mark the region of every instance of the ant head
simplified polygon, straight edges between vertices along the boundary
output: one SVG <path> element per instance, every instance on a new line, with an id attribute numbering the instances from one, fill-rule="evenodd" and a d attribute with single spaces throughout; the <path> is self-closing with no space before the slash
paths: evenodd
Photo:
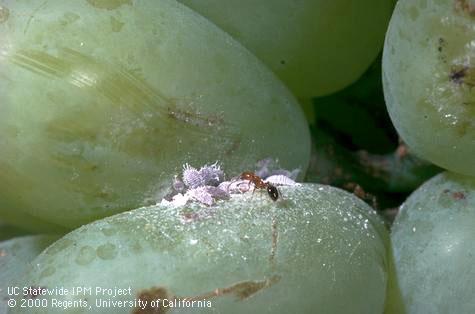
<path id="1" fill-rule="evenodd" d="M 268 184 L 266 189 L 270 197 L 273 201 L 276 201 L 279 197 L 279 193 L 276 187 L 270 184 Z"/>

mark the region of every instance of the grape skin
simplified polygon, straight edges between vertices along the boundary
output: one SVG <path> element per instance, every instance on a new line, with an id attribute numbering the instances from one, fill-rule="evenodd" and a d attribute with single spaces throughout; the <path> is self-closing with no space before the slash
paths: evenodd
<path id="1" fill-rule="evenodd" d="M 319 313 L 352 313 L 371 314 L 381 313 L 385 301 L 388 234 L 383 223 L 371 208 L 353 195 L 333 187 L 304 183 L 302 186 L 279 188 L 283 198 L 275 203 L 265 192 L 237 194 L 227 201 L 218 202 L 216 206 L 210 207 L 196 203 L 174 208 L 159 205 L 130 211 L 97 221 L 76 230 L 62 238 L 36 258 L 26 276 L 27 282 L 46 287 L 97 286 L 105 288 L 110 287 L 132 286 L 133 296 L 118 299 L 130 299 L 145 289 L 153 287 L 164 289 L 171 295 L 189 297 L 212 293 L 219 288 L 265 283 L 264 287 L 247 299 L 240 299 L 238 292 L 211 298 L 214 311 L 225 313 L 290 313 L 314 313 L 317 307 Z M 130 313 L 130 309 L 112 309 L 110 313 Z M 49 308 L 27 313 L 56 313 Z M 101 309 L 93 307 L 91 312 L 106 313 Z M 93 304 L 95 296 L 87 298 Z M 23 313 L 19 308 L 12 313 Z M 192 309 L 201 314 L 200 309 Z"/>
<path id="2" fill-rule="evenodd" d="M 7 300 L 11 298 L 7 293 L 7 287 L 21 287 L 21 279 L 25 271 L 30 266 L 30 262 L 48 246 L 52 243 L 57 240 L 59 236 L 53 235 L 34 235 L 30 236 L 17 237 L 4 241 L 0 242 L 0 313 L 6 313 L 8 309 Z"/>
<path id="3" fill-rule="evenodd" d="M 248 0 L 178 0 L 207 18 L 234 37 L 258 57 L 279 76 L 299 99 L 309 99 L 314 96 L 322 96 L 342 89 L 357 79 L 368 67 L 380 51 L 382 46 L 386 27 L 392 10 L 392 0 L 361 0 L 357 1 L 345 0 L 307 0 L 299 1 L 277 0 L 262 0 L 258 1 Z"/>
<path id="4" fill-rule="evenodd" d="M 472 260 L 475 253 L 475 179 L 452 174 L 447 172 L 436 176 L 427 182 L 412 194 L 407 201 L 403 204 L 392 228 L 391 237 L 393 249 L 395 268 L 395 278 L 399 289 L 392 290 L 387 297 L 397 305 L 396 299 L 399 293 L 402 298 L 402 304 L 408 314 L 417 313 L 475 313 L 475 304 L 472 299 L 475 294 L 475 265 Z M 399 313 L 398 311 L 390 311 L 388 313 Z"/>
<path id="5" fill-rule="evenodd" d="M 475 75 L 475 47 L 472 43 L 475 36 L 474 17 L 465 5 L 467 1 L 399 0 L 390 23 L 385 43 L 383 59 L 383 82 L 387 107 L 393 122 L 399 133 L 410 149 L 420 157 L 453 172 L 475 176 L 475 91 L 473 87 Z"/>
<path id="6" fill-rule="evenodd" d="M 252 169 L 257 161 L 269 157 L 279 159 L 283 168 L 306 170 L 310 153 L 310 138 L 305 119 L 296 100 L 282 83 L 252 54 L 209 21 L 175 1 L 72 1 L 50 0 L 33 11 L 31 0 L 2 1 L 2 12 L 9 12 L 8 19 L 0 24 L 0 171 L 0 214 L 5 221 L 33 230 L 70 229 L 100 218 L 133 208 L 153 204 L 164 195 L 175 172 L 185 163 L 201 164 L 220 160 L 228 173 L 237 173 L 244 168 Z M 117 3 L 116 7 L 104 9 L 106 3 Z M 34 18 L 25 12 L 34 12 Z"/>

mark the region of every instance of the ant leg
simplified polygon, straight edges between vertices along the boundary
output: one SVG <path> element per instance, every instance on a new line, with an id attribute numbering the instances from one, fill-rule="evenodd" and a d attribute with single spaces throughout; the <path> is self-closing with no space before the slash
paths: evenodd
<path id="1" fill-rule="evenodd" d="M 255 184 L 253 184 L 253 188 L 251 196 L 252 198 L 254 195 L 254 191 L 255 193 L 256 188 Z M 249 191 L 251 187 L 251 182 L 249 179 L 248 184 L 248 190 L 246 191 Z"/>
<path id="2" fill-rule="evenodd" d="M 250 184 L 249 181 L 246 188 L 246 186 L 242 187 L 244 183 L 245 184 L 247 183 L 245 182 L 241 182 L 237 183 L 237 185 L 238 188 L 240 193 L 242 194 L 248 192 L 250 189 Z"/>
<path id="3" fill-rule="evenodd" d="M 256 189 L 255 184 L 252 191 L 252 194 L 253 196 Z M 249 181 L 248 184 L 248 190 L 250 187 L 251 181 Z"/>

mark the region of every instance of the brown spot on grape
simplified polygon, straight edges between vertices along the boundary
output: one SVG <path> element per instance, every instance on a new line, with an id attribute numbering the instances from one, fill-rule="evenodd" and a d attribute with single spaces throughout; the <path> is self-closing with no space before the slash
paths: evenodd
<path id="1" fill-rule="evenodd" d="M 466 67 L 462 67 L 464 68 L 453 68 L 450 73 L 449 76 L 450 80 L 455 83 L 458 84 L 462 84 L 467 73 L 468 68 Z"/>
<path id="2" fill-rule="evenodd" d="M 175 105 L 174 106 L 170 105 L 171 106 L 167 108 L 168 112 L 168 117 L 177 121 L 183 122 L 189 125 L 194 126 L 201 128 L 211 128 L 224 123 L 223 118 L 219 115 L 215 114 L 207 116 L 203 114 L 198 112 L 194 112 L 190 110 L 186 110 L 180 109 Z"/>
<path id="3" fill-rule="evenodd" d="M 61 26 L 65 27 L 71 24 L 80 19 L 80 16 L 74 13 L 70 12 L 66 12 L 63 16 L 59 22 L 60 22 Z"/>
<path id="4" fill-rule="evenodd" d="M 2 249 L 1 251 L 0 249 L 0 257 L 3 257 L 7 255 L 7 254 L 6 250 Z"/>
<path id="5" fill-rule="evenodd" d="M 465 193 L 458 191 L 452 193 L 452 197 L 456 200 L 462 200 L 466 198 L 466 197 Z"/>
<path id="6" fill-rule="evenodd" d="M 5 7 L 0 5 L 0 24 L 3 23 L 8 20 L 10 13 L 9 14 L 9 9 Z"/>
<path id="7" fill-rule="evenodd" d="M 471 17 L 475 17 L 475 1 L 473 0 L 455 0 L 455 11 L 460 13 L 467 14 Z"/>
<path id="8" fill-rule="evenodd" d="M 465 65 L 453 65 L 449 74 L 449 80 L 456 84 L 468 86 L 470 88 L 474 86 L 475 86 L 475 70 L 473 67 Z"/>
<path id="9" fill-rule="evenodd" d="M 438 40 L 438 46 L 437 48 L 439 52 L 443 52 L 442 51 L 445 47 L 446 46 L 446 42 L 445 42 L 444 38 L 440 37 Z"/>
<path id="10" fill-rule="evenodd" d="M 159 302 L 159 306 L 152 307 L 151 305 L 152 301 L 155 302 L 158 300 L 162 300 L 166 299 L 172 302 L 175 298 L 169 292 L 165 287 L 152 287 L 152 288 L 140 291 L 138 295 L 139 300 L 140 300 L 146 305 L 143 309 L 141 308 L 135 308 L 131 314 L 163 314 L 167 313 L 170 307 L 166 307 L 162 306 Z"/>
<path id="11" fill-rule="evenodd" d="M 183 298 L 188 301 L 199 300 L 204 300 L 212 298 L 217 297 L 228 295 L 234 295 L 238 300 L 242 301 L 251 297 L 263 289 L 268 288 L 280 281 L 281 276 L 277 275 L 273 275 L 272 277 L 264 279 L 265 280 L 245 281 L 239 282 L 230 286 L 222 288 L 218 288 L 210 292 L 200 295 L 191 297 Z"/>
<path id="12" fill-rule="evenodd" d="M 125 24 L 126 23 L 122 22 L 114 17 L 111 17 L 110 19 L 112 31 L 115 32 L 120 32 L 122 28 Z"/>
<path id="13" fill-rule="evenodd" d="M 132 5 L 132 4 L 131 0 L 87 0 L 88 3 L 96 8 L 103 9 L 112 10 L 116 9 L 125 4 Z"/>
<path id="14" fill-rule="evenodd" d="M 461 137 L 466 135 L 470 126 L 470 122 L 466 120 L 458 124 L 457 128 L 456 129 L 458 135 L 461 136 Z"/>
<path id="15" fill-rule="evenodd" d="M 447 189 L 443 190 L 443 195 L 444 193 L 447 197 L 448 196 L 454 200 L 458 201 L 466 199 L 466 194 L 462 191 L 455 191 L 453 193 L 450 189 Z"/>

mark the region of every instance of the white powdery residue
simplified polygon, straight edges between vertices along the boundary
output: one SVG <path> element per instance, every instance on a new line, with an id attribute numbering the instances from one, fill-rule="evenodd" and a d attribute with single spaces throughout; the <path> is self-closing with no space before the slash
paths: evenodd
<path id="1" fill-rule="evenodd" d="M 167 201 L 166 199 L 162 199 L 160 203 L 160 205 L 168 207 L 178 207 L 186 205 L 186 204 L 190 198 L 188 195 L 179 193 L 179 194 L 174 195 L 171 201 Z"/>
<path id="2" fill-rule="evenodd" d="M 230 195 L 228 192 L 218 187 L 212 186 L 206 186 L 205 188 L 207 192 L 208 193 L 215 199 L 229 199 Z"/>
<path id="3" fill-rule="evenodd" d="M 203 204 L 210 206 L 214 204 L 214 200 L 212 196 L 205 187 L 199 187 L 197 188 L 191 189 L 185 194 L 187 195 L 191 198 Z"/>
<path id="4" fill-rule="evenodd" d="M 196 201 L 202 204 L 210 206 L 214 204 L 215 200 L 225 199 L 229 199 L 229 193 L 217 187 L 209 186 L 203 186 L 188 190 L 185 194 L 179 193 L 173 196 L 173 198 L 169 201 L 163 198 L 159 205 L 170 207 L 178 207 L 186 205 L 190 201 Z"/>

